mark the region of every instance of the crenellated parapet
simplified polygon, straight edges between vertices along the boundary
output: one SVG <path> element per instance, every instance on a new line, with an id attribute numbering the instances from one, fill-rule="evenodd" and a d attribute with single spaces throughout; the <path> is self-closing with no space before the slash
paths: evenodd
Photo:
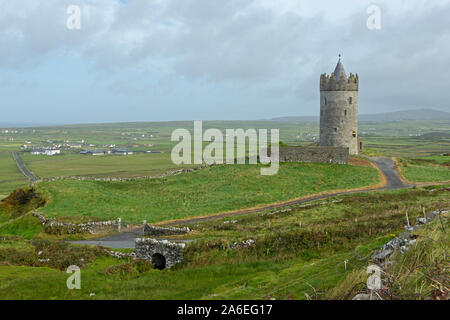
<path id="1" fill-rule="evenodd" d="M 320 91 L 358 91 L 359 87 L 359 81 L 358 74 L 354 75 L 352 73 L 347 77 L 343 71 L 339 80 L 336 80 L 336 77 L 334 73 L 331 73 L 331 75 L 323 74 L 320 77 Z"/>

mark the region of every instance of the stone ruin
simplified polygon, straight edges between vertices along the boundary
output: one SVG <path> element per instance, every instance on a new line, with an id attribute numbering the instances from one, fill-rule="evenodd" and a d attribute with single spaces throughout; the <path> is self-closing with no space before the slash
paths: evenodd
<path id="1" fill-rule="evenodd" d="M 141 259 L 149 261 L 153 264 L 156 268 L 161 270 L 166 268 L 170 268 L 177 264 L 182 262 L 183 256 L 183 251 L 185 247 L 185 243 L 180 243 L 172 242 L 165 240 L 159 240 L 148 238 L 137 238 L 135 241 L 135 254 L 137 259 Z"/>

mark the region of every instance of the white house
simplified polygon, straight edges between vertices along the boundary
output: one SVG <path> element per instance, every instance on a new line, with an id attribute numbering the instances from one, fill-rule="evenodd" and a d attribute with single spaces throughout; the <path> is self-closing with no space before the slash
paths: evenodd
<path id="1" fill-rule="evenodd" d="M 33 149 L 31 152 L 32 155 L 44 155 L 51 156 L 56 155 L 61 153 L 59 149 Z"/>

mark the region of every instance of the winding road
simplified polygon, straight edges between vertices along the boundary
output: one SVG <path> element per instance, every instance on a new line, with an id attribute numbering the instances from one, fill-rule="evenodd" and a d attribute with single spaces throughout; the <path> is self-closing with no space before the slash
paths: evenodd
<path id="1" fill-rule="evenodd" d="M 399 178 L 398 173 L 395 169 L 395 164 L 393 160 L 389 158 L 379 157 L 373 157 L 369 158 L 382 172 L 386 178 L 388 184 L 384 187 L 379 190 L 391 190 L 411 187 L 413 186 L 410 184 L 404 184 L 403 181 Z"/>
<path id="2" fill-rule="evenodd" d="M 369 158 L 378 168 L 386 178 L 386 185 L 382 187 L 372 189 L 335 192 L 287 201 L 280 203 L 267 205 L 256 208 L 244 209 L 223 213 L 215 214 L 203 217 L 196 217 L 188 219 L 158 223 L 158 226 L 166 226 L 187 224 L 210 220 L 218 219 L 230 216 L 237 216 L 264 211 L 269 209 L 278 209 L 289 206 L 319 200 L 325 199 L 342 195 L 359 193 L 371 191 L 379 191 L 400 189 L 413 187 L 411 185 L 403 183 L 395 169 L 395 164 L 392 159 L 380 157 Z M 81 241 L 75 241 L 71 243 L 91 245 L 99 245 L 111 248 L 134 248 L 135 239 L 142 235 L 142 228 L 131 230 L 114 235 L 93 240 Z"/>
<path id="3" fill-rule="evenodd" d="M 19 169 L 22 173 L 22 174 L 33 182 L 37 181 L 38 180 L 28 169 L 23 162 L 18 152 L 12 152 L 12 155 Z"/>

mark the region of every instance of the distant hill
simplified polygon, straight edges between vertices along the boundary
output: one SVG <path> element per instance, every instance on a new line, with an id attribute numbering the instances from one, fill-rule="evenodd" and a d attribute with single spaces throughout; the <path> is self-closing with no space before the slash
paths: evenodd
<path id="1" fill-rule="evenodd" d="M 450 139 L 450 133 L 444 132 L 432 132 L 424 134 L 417 138 L 426 140 L 435 139 Z"/>
<path id="2" fill-rule="evenodd" d="M 360 115 L 359 118 L 360 121 L 391 121 L 414 120 L 450 120 L 450 113 L 431 109 L 415 109 L 411 110 L 392 112 L 376 114 Z"/>
<path id="3" fill-rule="evenodd" d="M 296 122 L 319 122 L 319 117 L 317 116 L 288 116 L 286 117 L 281 117 L 273 118 L 270 120 L 277 121 Z"/>
<path id="4" fill-rule="evenodd" d="M 0 123 L 0 128 L 23 128 L 36 127 L 51 126 L 55 126 L 58 124 L 52 123 Z"/>
<path id="5" fill-rule="evenodd" d="M 382 113 L 374 114 L 365 114 L 359 115 L 359 120 L 369 122 L 390 122 L 395 121 L 428 120 L 450 120 L 450 113 L 431 109 L 415 109 L 413 110 L 409 110 L 393 112 Z M 319 122 L 319 116 L 293 116 L 291 117 L 283 117 L 273 118 L 272 120 L 276 121 L 299 122 Z"/>

